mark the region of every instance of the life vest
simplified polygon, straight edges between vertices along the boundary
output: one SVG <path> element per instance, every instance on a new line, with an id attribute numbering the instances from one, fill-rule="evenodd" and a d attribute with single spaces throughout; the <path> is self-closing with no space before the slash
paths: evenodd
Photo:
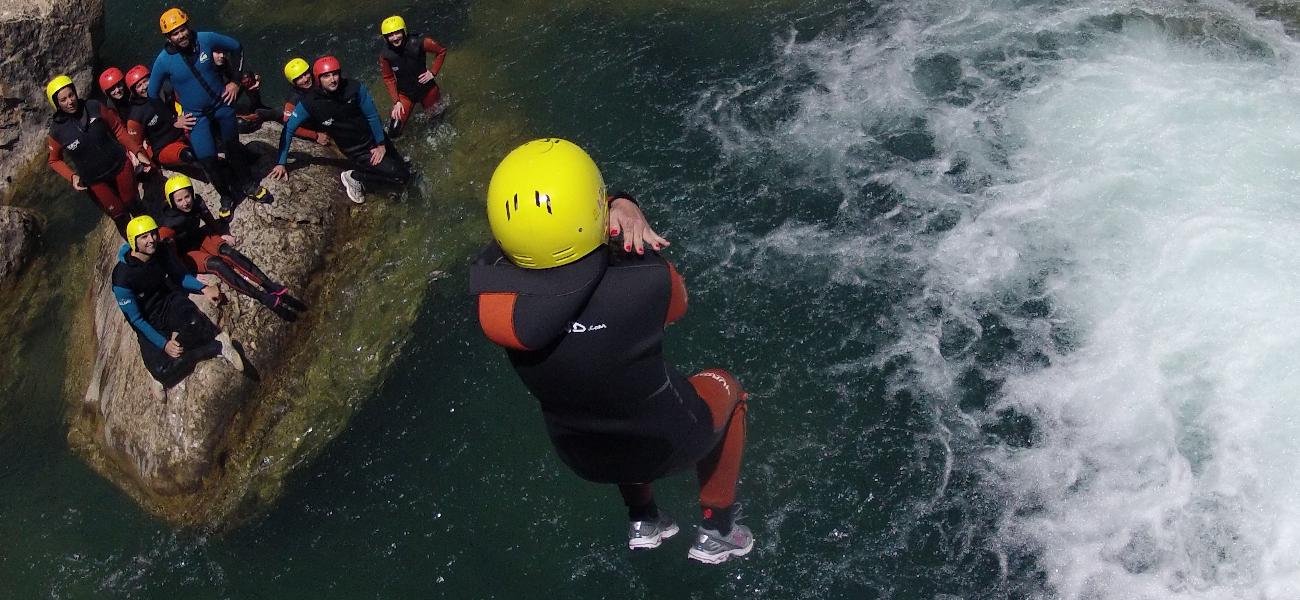
<path id="1" fill-rule="evenodd" d="M 145 137 L 155 152 L 159 151 L 174 142 L 183 137 L 184 131 L 174 126 L 177 116 L 166 102 L 157 99 L 136 97 L 132 101 L 127 119 L 141 124 L 145 131 Z"/>
<path id="2" fill-rule="evenodd" d="M 158 213 L 157 223 L 161 229 L 165 228 L 171 231 L 170 238 L 175 245 L 178 252 L 184 253 L 197 248 L 201 246 L 205 238 L 212 233 L 204 224 L 214 222 L 204 202 L 198 195 L 193 198 L 194 206 L 188 213 L 171 206 L 163 206 Z"/>
<path id="3" fill-rule="evenodd" d="M 319 86 L 314 87 L 302 95 L 302 103 L 312 118 L 333 138 L 344 153 L 351 153 L 367 149 L 375 144 L 369 122 L 361 108 L 359 96 L 360 84 L 354 80 L 343 79 L 335 93 L 328 92 Z"/>
<path id="4" fill-rule="evenodd" d="M 114 133 L 102 117 L 103 107 L 99 101 L 91 99 L 83 102 L 80 111 L 72 115 L 58 110 L 50 120 L 49 129 L 50 136 L 62 147 L 62 152 L 84 184 L 95 183 L 113 178 L 121 170 L 126 159 L 125 150 L 116 138 Z"/>
<path id="5" fill-rule="evenodd" d="M 384 41 L 381 56 L 387 61 L 396 79 L 398 91 L 413 101 L 420 102 L 432 88 L 436 87 L 436 82 L 432 80 L 427 83 L 420 83 L 417 78 L 428 69 L 426 58 L 427 54 L 423 47 L 423 36 L 417 34 L 408 36 L 398 49 Z"/>
<path id="6" fill-rule="evenodd" d="M 155 255 L 148 261 L 141 261 L 128 252 L 122 252 L 111 276 L 113 286 L 128 289 L 134 295 L 136 303 L 145 319 L 152 324 L 160 323 L 165 301 L 171 291 L 182 289 L 172 275 L 176 267 L 166 261 L 174 259 L 170 254 L 174 252 L 172 248 L 160 242 L 156 248 Z"/>

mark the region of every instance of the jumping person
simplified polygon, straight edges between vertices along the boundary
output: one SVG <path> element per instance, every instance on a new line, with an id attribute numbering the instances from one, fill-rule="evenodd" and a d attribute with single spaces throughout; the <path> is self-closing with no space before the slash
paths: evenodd
<path id="1" fill-rule="evenodd" d="M 66 75 L 58 75 L 47 84 L 46 93 L 54 112 L 49 123 L 48 162 L 49 167 L 70 182 L 74 189 L 87 192 L 95 203 L 116 225 L 120 234 L 126 237 L 125 229 L 133 214 L 140 215 L 146 211 L 139 201 L 134 169 L 135 162 L 148 166 L 150 161 L 142 147 L 129 136 L 118 115 L 96 100 L 81 100 L 71 79 Z"/>
<path id="2" fill-rule="evenodd" d="M 142 359 L 148 371 L 165 389 L 179 383 L 190 371 L 194 364 L 221 354 L 237 371 L 243 371 L 243 363 L 229 336 L 204 316 L 189 298 L 188 293 L 200 293 L 214 301 L 220 293 L 215 286 L 206 286 L 199 280 L 181 269 L 170 249 L 163 247 L 158 235 L 158 226 L 152 217 L 140 216 L 131 220 L 126 229 L 127 241 L 119 252 L 119 259 L 112 272 L 112 286 L 118 305 L 128 322 L 137 333 Z"/>
<path id="3" fill-rule="evenodd" d="M 269 203 L 272 199 L 270 193 L 257 182 L 245 157 L 247 152 L 238 142 L 238 121 L 232 103 L 240 92 L 238 83 L 225 81 L 222 70 L 212 57 L 213 50 L 239 54 L 242 48 L 236 39 L 214 32 L 195 32 L 189 25 L 189 17 L 179 8 L 170 8 L 160 16 L 160 30 L 168 42 L 155 60 L 147 94 L 158 99 L 165 83 L 170 82 L 184 110 L 196 116 L 189 140 L 197 159 L 220 194 L 220 216 L 225 219 L 231 216 L 237 193 L 256 201 Z M 234 181 L 217 166 L 217 155 L 223 152 L 233 168 Z"/>
<path id="4" fill-rule="evenodd" d="M 150 80 L 150 70 L 143 65 L 136 65 L 125 74 L 125 83 L 131 92 L 130 106 L 126 116 L 127 132 L 150 152 L 153 159 L 161 165 L 172 169 L 197 164 L 197 159 L 186 135 L 186 130 L 193 126 L 196 120 L 193 114 L 177 115 L 171 103 L 148 96 L 147 90 Z"/>
<path id="5" fill-rule="evenodd" d="M 425 111 L 430 110 L 436 106 L 441 96 L 435 77 L 439 74 L 446 57 L 446 49 L 431 37 L 407 34 L 405 20 L 400 16 L 390 16 L 382 21 L 380 29 L 384 42 L 379 58 L 380 72 L 393 103 L 388 133 L 391 138 L 398 138 L 413 109 L 414 101 L 418 100 Z M 427 66 L 427 53 L 436 54 L 432 66 Z"/>
<path id="6" fill-rule="evenodd" d="M 269 172 L 272 178 L 283 179 L 287 177 L 286 163 L 294 131 L 309 120 L 316 120 L 356 168 L 342 172 L 340 177 L 350 199 L 356 203 L 364 202 L 364 183 L 403 185 L 409 180 L 411 174 L 408 166 L 390 140 L 386 138 L 374 102 L 365 85 L 355 80 L 342 78 L 340 62 L 331 55 L 317 60 L 313 66 L 316 85 L 304 93 L 292 112 L 281 136 L 278 164 Z"/>
<path id="7" fill-rule="evenodd" d="M 491 177 L 487 194 L 488 221 L 495 240 L 480 255 L 469 271 L 471 292 L 477 295 L 479 322 L 488 339 L 503 347 L 516 373 L 538 401 L 551 441 L 561 459 L 579 476 L 592 482 L 617 484 L 629 513 L 628 544 L 631 549 L 654 548 L 679 531 L 675 522 L 655 505 L 651 482 L 673 472 L 695 467 L 703 518 L 688 557 L 707 563 L 718 563 L 750 552 L 754 540 L 748 527 L 735 523 L 735 494 L 744 443 L 747 395 L 735 378 L 722 369 L 709 369 L 687 378 L 665 361 L 662 344 L 665 326 L 682 317 L 686 310 L 686 286 L 674 267 L 656 252 L 619 252 L 606 244 L 612 229 L 639 230 L 655 250 L 667 244 L 647 226 L 633 200 L 623 193 L 607 199 L 599 168 L 580 147 L 560 139 L 541 139 L 522 145 L 504 158 Z M 642 247 L 624 237 L 624 248 Z"/>
<path id="8" fill-rule="evenodd" d="M 158 217 L 161 238 L 172 240 L 181 259 L 190 270 L 199 274 L 210 273 L 216 275 L 237 291 L 260 302 L 282 319 L 293 322 L 298 316 L 295 311 L 305 311 L 308 307 L 289 293 L 286 287 L 272 280 L 249 258 L 234 248 L 235 241 L 225 221 L 214 219 L 203 200 L 194 193 L 192 181 L 185 175 L 177 174 L 170 177 L 164 185 L 165 206 Z"/>

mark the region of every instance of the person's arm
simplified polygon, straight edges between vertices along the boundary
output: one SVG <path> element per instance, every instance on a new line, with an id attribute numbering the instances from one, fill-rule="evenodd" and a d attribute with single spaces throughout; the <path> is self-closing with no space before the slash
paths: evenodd
<path id="1" fill-rule="evenodd" d="M 196 195 L 194 199 L 195 204 L 195 208 L 198 212 L 201 220 L 211 231 L 220 236 L 230 235 L 229 224 L 226 220 L 214 218 L 206 203 L 201 198 Z"/>
<path id="2" fill-rule="evenodd" d="M 396 76 L 392 71 L 390 64 L 385 57 L 380 56 L 379 61 L 381 76 L 390 96 L 395 103 L 399 101 L 400 95 L 397 86 Z"/>
<path id="3" fill-rule="evenodd" d="M 129 289 L 114 285 L 112 288 L 119 307 L 130 325 L 145 336 L 148 341 L 161 350 L 166 346 L 167 339 L 151 325 L 145 319 L 136 302 L 133 292 Z"/>
<path id="4" fill-rule="evenodd" d="M 286 164 L 290 147 L 292 143 L 293 133 L 302 123 L 310 118 L 310 114 L 305 106 L 300 101 L 294 107 L 283 129 L 279 149 L 278 165 L 282 166 Z"/>
<path id="5" fill-rule="evenodd" d="M 636 201 L 631 195 L 624 192 L 617 192 L 609 197 L 609 236 L 622 236 L 624 252 L 644 253 L 646 245 L 650 245 L 653 250 L 658 251 L 670 245 L 668 240 L 660 236 L 652 229 Z"/>
<path id="6" fill-rule="evenodd" d="M 320 133 L 305 127 L 301 126 L 292 131 L 294 135 L 299 138 L 311 141 L 319 141 Z M 284 111 L 282 114 L 282 125 L 287 123 L 294 110 L 295 105 L 291 102 L 286 102 Z"/>
<path id="7" fill-rule="evenodd" d="M 242 46 L 239 41 L 232 37 L 222 34 L 208 31 L 210 32 L 204 32 L 206 40 L 206 46 L 209 50 L 214 49 L 225 51 L 227 54 L 227 60 L 226 65 L 234 67 L 234 71 L 238 72 L 242 70 Z"/>
<path id="8" fill-rule="evenodd" d="M 140 154 L 143 150 L 140 144 L 134 137 L 130 135 L 117 113 L 107 108 L 107 106 L 101 104 L 100 113 L 100 117 L 108 124 L 118 141 L 129 151 L 136 154 Z"/>
<path id="9" fill-rule="evenodd" d="M 161 95 L 164 83 L 169 79 L 169 72 L 164 68 L 166 55 L 164 51 L 158 55 L 153 64 L 149 84 L 147 90 L 147 95 L 151 98 L 162 99 Z"/>
<path id="10" fill-rule="evenodd" d="M 369 123 L 376 146 L 384 145 L 385 139 L 383 127 L 375 104 L 365 85 L 361 84 L 358 91 L 359 105 Z"/>
<path id="11" fill-rule="evenodd" d="M 669 304 L 665 320 L 665 326 L 674 323 L 686 314 L 688 305 L 688 299 L 687 292 L 683 277 L 680 275 L 671 262 L 664 261 L 668 268 L 670 279 L 670 286 L 671 290 Z"/>
<path id="12" fill-rule="evenodd" d="M 435 53 L 434 63 L 428 70 L 435 76 L 439 74 L 445 60 L 446 52 L 446 48 L 442 46 L 430 36 L 423 39 L 423 48 L 425 52 Z"/>
<path id="13" fill-rule="evenodd" d="M 128 119 L 126 122 L 126 129 L 127 135 L 131 137 L 140 147 L 145 148 L 145 127 L 140 122 L 133 119 Z"/>
<path id="14" fill-rule="evenodd" d="M 48 166 L 54 171 L 74 185 L 77 183 L 74 180 L 75 173 L 67 162 L 63 160 L 62 153 L 63 146 L 51 136 L 47 139 L 49 151 L 47 161 Z"/>

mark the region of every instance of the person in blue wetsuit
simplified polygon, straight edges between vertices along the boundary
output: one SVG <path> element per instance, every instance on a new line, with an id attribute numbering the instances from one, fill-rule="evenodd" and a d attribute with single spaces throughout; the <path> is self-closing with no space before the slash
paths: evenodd
<path id="1" fill-rule="evenodd" d="M 287 178 L 286 162 L 294 131 L 307 121 L 315 121 L 356 167 L 341 174 L 341 180 L 350 199 L 358 204 L 364 202 L 364 183 L 403 185 L 409 180 L 411 173 L 405 161 L 385 135 L 376 106 L 365 85 L 355 80 L 342 78 L 340 62 L 330 55 L 317 60 L 312 69 L 318 85 L 304 91 L 283 129 L 277 166 L 269 174 L 275 179 Z"/>
<path id="2" fill-rule="evenodd" d="M 271 196 L 252 175 L 247 152 L 238 142 L 238 123 L 235 110 L 231 105 L 240 91 L 237 83 L 228 83 L 212 55 L 213 51 L 223 51 L 229 54 L 238 54 L 242 47 L 236 39 L 214 32 L 195 32 L 188 24 L 188 16 L 176 7 L 162 13 L 159 27 L 168 42 L 155 60 L 148 89 L 148 97 L 159 98 L 165 83 L 170 82 L 184 111 L 197 117 L 189 136 L 195 156 L 221 195 L 219 216 L 225 218 L 230 216 L 237 193 L 262 202 L 270 202 Z M 232 172 L 226 172 L 217 162 L 217 156 L 223 152 Z"/>

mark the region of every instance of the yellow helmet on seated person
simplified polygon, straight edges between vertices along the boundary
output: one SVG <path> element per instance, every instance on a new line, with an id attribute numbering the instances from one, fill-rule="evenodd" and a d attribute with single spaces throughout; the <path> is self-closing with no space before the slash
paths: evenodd
<path id="1" fill-rule="evenodd" d="M 404 30 L 407 28 L 404 19 L 400 16 L 393 15 L 383 20 L 381 24 L 381 35 L 386 36 L 395 32 Z"/>
<path id="2" fill-rule="evenodd" d="M 293 83 L 298 78 L 311 69 L 310 65 L 304 58 L 296 57 L 286 63 L 283 70 L 285 76 L 289 83 Z"/>
<path id="3" fill-rule="evenodd" d="M 487 199 L 488 220 L 494 237 L 508 258 L 517 266 L 528 269 L 544 269 L 565 265 L 579 260 L 608 240 L 608 206 L 604 182 L 598 167 L 587 153 L 571 142 L 557 138 L 545 138 L 526 143 L 510 152 L 497 167 L 488 186 Z"/>
<path id="4" fill-rule="evenodd" d="M 156 222 L 151 216 L 144 215 L 136 217 L 129 221 L 126 228 L 126 232 L 130 248 L 133 252 L 137 250 L 137 238 L 142 235 L 157 230 L 158 226 Z"/>
<path id="5" fill-rule="evenodd" d="M 165 182 L 164 191 L 166 204 L 170 207 L 174 207 L 172 196 L 177 191 L 188 188 L 192 190 L 193 186 L 191 179 L 187 176 L 183 174 L 174 174 Z"/>
<path id="6" fill-rule="evenodd" d="M 55 97 L 59 91 L 66 87 L 75 85 L 73 81 L 67 74 L 60 74 L 52 79 L 46 86 L 46 96 L 51 106 L 57 109 L 57 105 L 55 101 Z"/>

